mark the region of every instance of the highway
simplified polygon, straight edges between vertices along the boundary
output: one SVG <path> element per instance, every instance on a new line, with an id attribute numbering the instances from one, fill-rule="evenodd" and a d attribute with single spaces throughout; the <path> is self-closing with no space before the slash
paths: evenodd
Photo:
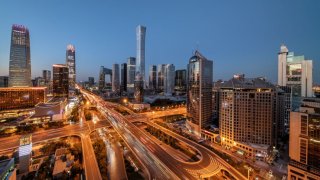
<path id="1" fill-rule="evenodd" d="M 134 151 L 134 153 L 138 154 L 140 159 L 145 163 L 153 178 L 158 179 L 198 179 L 211 177 L 218 173 L 222 168 L 228 171 L 238 179 L 246 179 L 245 177 L 228 164 L 222 159 L 209 150 L 202 146 L 170 131 L 161 127 L 156 127 L 164 132 L 196 148 L 202 155 L 202 159 L 198 162 L 189 163 L 187 162 L 179 161 L 169 154 L 142 131 L 121 114 L 112 109 L 113 104 L 106 102 L 99 97 L 84 90 L 81 91 L 92 101 L 96 103 L 98 108 L 103 114 L 107 116 L 115 130 L 122 136 L 124 140 Z"/>

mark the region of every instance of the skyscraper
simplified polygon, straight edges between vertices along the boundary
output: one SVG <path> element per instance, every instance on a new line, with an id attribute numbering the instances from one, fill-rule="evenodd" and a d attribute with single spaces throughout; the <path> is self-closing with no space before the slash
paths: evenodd
<path id="1" fill-rule="evenodd" d="M 166 64 L 159 64 L 157 68 L 157 91 L 159 92 L 163 92 L 164 90 L 164 84 L 165 72 Z"/>
<path id="2" fill-rule="evenodd" d="M 142 77 L 139 73 L 136 77 L 134 87 L 134 94 L 135 102 L 138 103 L 142 103 L 143 101 L 144 90 Z"/>
<path id="3" fill-rule="evenodd" d="M 129 57 L 127 60 L 127 88 L 128 92 L 133 93 L 134 91 L 134 84 L 136 73 L 136 58 L 134 57 Z"/>
<path id="4" fill-rule="evenodd" d="M 11 38 L 10 56 L 9 69 L 9 87 L 30 87 L 31 85 L 31 65 L 30 46 L 30 42 L 29 31 L 26 26 L 20 25 L 13 25 L 12 27 Z"/>
<path id="5" fill-rule="evenodd" d="M 89 87 L 93 87 L 94 83 L 94 77 L 88 77 L 88 81 Z"/>
<path id="6" fill-rule="evenodd" d="M 175 90 L 178 91 L 186 91 L 186 70 L 184 69 L 182 70 L 176 70 L 175 73 Z"/>
<path id="7" fill-rule="evenodd" d="M 68 44 L 70 45 L 67 45 L 66 56 L 66 64 L 69 69 L 69 84 L 70 88 L 74 88 L 75 87 L 76 79 L 76 70 L 75 53 L 75 48 L 72 44 Z"/>
<path id="8" fill-rule="evenodd" d="M 119 64 L 113 64 L 112 69 L 112 91 L 115 92 L 119 93 L 120 91 L 120 79 Z"/>
<path id="9" fill-rule="evenodd" d="M 153 90 L 154 91 L 156 90 L 157 82 L 157 66 L 155 65 L 151 65 L 149 71 L 149 89 Z"/>
<path id="10" fill-rule="evenodd" d="M 201 136 L 201 130 L 209 126 L 211 122 L 212 118 L 212 91 L 213 61 L 208 60 L 197 51 L 196 51 L 189 61 L 188 68 L 188 77 L 187 81 L 188 85 L 187 90 L 187 120 L 186 125 L 192 132 L 198 136 Z"/>
<path id="11" fill-rule="evenodd" d="M 301 97 L 312 97 L 312 91 L 313 75 L 312 77 L 313 64 L 312 60 L 306 60 L 304 56 L 295 56 L 293 52 L 289 52 L 286 46 L 282 45 L 280 49 L 280 53 L 278 55 L 278 86 L 287 86 L 292 88 L 292 97 L 293 109 L 298 108 L 300 103 Z"/>
<path id="12" fill-rule="evenodd" d="M 120 76 L 121 80 L 120 84 L 121 88 L 120 86 L 121 95 L 123 95 L 124 92 L 127 92 L 127 63 L 122 63 L 121 66 L 121 78 Z"/>
<path id="13" fill-rule="evenodd" d="M 170 95 L 174 92 L 174 88 L 175 72 L 175 66 L 172 64 L 166 64 L 165 68 L 164 81 L 164 90 L 165 94 Z"/>
<path id="14" fill-rule="evenodd" d="M 106 84 L 105 79 L 105 75 L 109 75 L 111 76 L 110 78 L 112 82 L 112 70 L 104 67 L 105 66 L 101 66 L 100 68 L 99 77 L 99 90 L 103 90 L 105 88 Z"/>
<path id="15" fill-rule="evenodd" d="M 313 180 L 319 179 L 320 175 L 320 112 L 320 98 L 307 98 L 302 101 L 299 111 L 290 113 L 290 128 L 289 149 L 289 153 L 290 161 L 288 165 L 288 179 L 292 179 Z"/>
<path id="16" fill-rule="evenodd" d="M 146 27 L 139 25 L 138 25 L 136 29 L 137 45 L 136 70 L 136 75 L 139 74 L 141 74 L 143 82 L 144 84 L 145 82 L 145 43 L 146 31 Z"/>
<path id="17" fill-rule="evenodd" d="M 45 81 L 46 84 L 50 83 L 51 79 L 51 71 L 49 70 L 43 70 L 42 73 L 43 71 L 43 76 L 42 76 Z"/>
<path id="18" fill-rule="evenodd" d="M 68 66 L 67 66 L 63 64 L 54 64 L 53 67 L 53 95 L 56 96 L 64 97 L 68 97 L 69 91 L 69 71 Z"/>

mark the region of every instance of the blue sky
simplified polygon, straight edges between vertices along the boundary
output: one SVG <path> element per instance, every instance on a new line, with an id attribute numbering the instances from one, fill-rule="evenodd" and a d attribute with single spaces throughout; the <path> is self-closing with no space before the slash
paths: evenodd
<path id="1" fill-rule="evenodd" d="M 23 24 L 29 28 L 31 36 L 31 50 L 32 72 L 33 77 L 41 75 L 42 69 L 52 69 L 52 63 L 65 63 L 65 50 L 68 43 L 74 44 L 76 48 L 77 80 L 87 80 L 88 76 L 98 77 L 99 66 L 103 65 L 111 68 L 113 63 L 124 63 L 129 56 L 136 56 L 136 42 L 135 27 L 140 24 L 147 26 L 146 47 L 146 72 L 150 64 L 174 63 L 177 69 L 185 68 L 192 53 L 196 48 L 209 59 L 214 60 L 214 80 L 221 79 L 229 79 L 234 73 L 245 73 L 247 77 L 266 76 L 270 81 L 275 82 L 277 78 L 277 54 L 282 43 L 286 44 L 290 50 L 299 55 L 303 54 L 309 59 L 314 59 L 314 79 L 316 83 L 320 83 L 320 1 L 316 0 L 305 1 L 301 0 L 272 0 L 266 1 L 245 0 L 241 1 L 237 0 L 178 0 L 174 1 L 166 0 L 161 1 L 143 0 L 89 0 L 14 0 L 1 0 L 0 5 L 0 75 L 8 75 L 11 24 Z"/>

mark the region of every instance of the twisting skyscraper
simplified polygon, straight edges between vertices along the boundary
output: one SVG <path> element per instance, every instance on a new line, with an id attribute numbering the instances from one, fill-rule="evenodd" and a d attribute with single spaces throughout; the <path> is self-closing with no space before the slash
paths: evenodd
<path id="1" fill-rule="evenodd" d="M 10 55 L 9 70 L 9 87 L 31 86 L 31 68 L 30 47 L 30 42 L 29 31 L 26 26 L 20 25 L 13 25 L 12 27 L 11 40 Z"/>
<path id="2" fill-rule="evenodd" d="M 76 72 L 75 55 L 75 47 L 71 44 L 70 43 L 67 47 L 66 54 L 66 65 L 68 66 L 69 70 L 69 87 L 73 88 L 75 87 L 76 79 Z"/>
<path id="3" fill-rule="evenodd" d="M 137 49 L 136 66 L 136 75 L 141 74 L 143 82 L 144 84 L 145 80 L 145 41 L 146 31 L 146 27 L 140 25 L 136 27 L 137 45 Z"/>

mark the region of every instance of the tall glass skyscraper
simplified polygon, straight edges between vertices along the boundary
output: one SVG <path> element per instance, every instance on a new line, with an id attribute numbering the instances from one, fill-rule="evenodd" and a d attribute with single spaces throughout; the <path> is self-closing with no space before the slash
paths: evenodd
<path id="1" fill-rule="evenodd" d="M 68 66 L 69 70 L 69 87 L 73 88 L 75 87 L 76 79 L 76 71 L 75 54 L 75 47 L 71 44 L 70 43 L 67 47 L 66 54 L 66 65 Z"/>
<path id="2" fill-rule="evenodd" d="M 116 93 L 120 92 L 120 77 L 119 64 L 113 64 L 112 69 L 112 91 L 114 92 L 118 92 Z"/>
<path id="3" fill-rule="evenodd" d="M 154 91 L 156 90 L 157 82 L 157 67 L 156 65 L 152 65 L 151 67 L 150 65 L 149 74 L 149 89 L 153 90 Z"/>
<path id="4" fill-rule="evenodd" d="M 188 70 L 187 83 L 188 83 L 187 90 L 187 113 L 188 119 L 186 125 L 192 132 L 198 136 L 201 136 L 201 130 L 209 126 L 211 122 L 213 113 L 212 108 L 212 91 L 213 61 L 208 60 L 197 51 L 196 51 L 194 55 L 190 58 L 188 66 Z"/>
<path id="5" fill-rule="evenodd" d="M 64 97 L 68 97 L 69 93 L 69 79 L 68 72 L 69 74 L 68 66 L 67 66 L 63 64 L 54 64 L 53 67 L 53 95 L 55 96 Z"/>
<path id="6" fill-rule="evenodd" d="M 145 41 L 146 31 L 146 27 L 139 25 L 136 29 L 137 45 L 136 70 L 136 75 L 141 74 L 143 82 L 145 82 Z"/>
<path id="7" fill-rule="evenodd" d="M 31 67 L 30 46 L 30 41 L 29 32 L 28 28 L 22 25 L 13 25 L 12 27 L 11 38 L 10 56 L 9 69 L 9 87 L 27 87 L 31 86 Z"/>
<path id="8" fill-rule="evenodd" d="M 175 72 L 175 66 L 172 64 L 166 64 L 165 68 L 164 85 L 164 90 L 165 94 L 170 95 L 174 92 L 174 88 Z"/>
<path id="9" fill-rule="evenodd" d="M 134 84 L 136 72 L 136 58 L 134 57 L 129 57 L 127 60 L 127 91 L 131 93 L 133 93 L 134 89 Z"/>

